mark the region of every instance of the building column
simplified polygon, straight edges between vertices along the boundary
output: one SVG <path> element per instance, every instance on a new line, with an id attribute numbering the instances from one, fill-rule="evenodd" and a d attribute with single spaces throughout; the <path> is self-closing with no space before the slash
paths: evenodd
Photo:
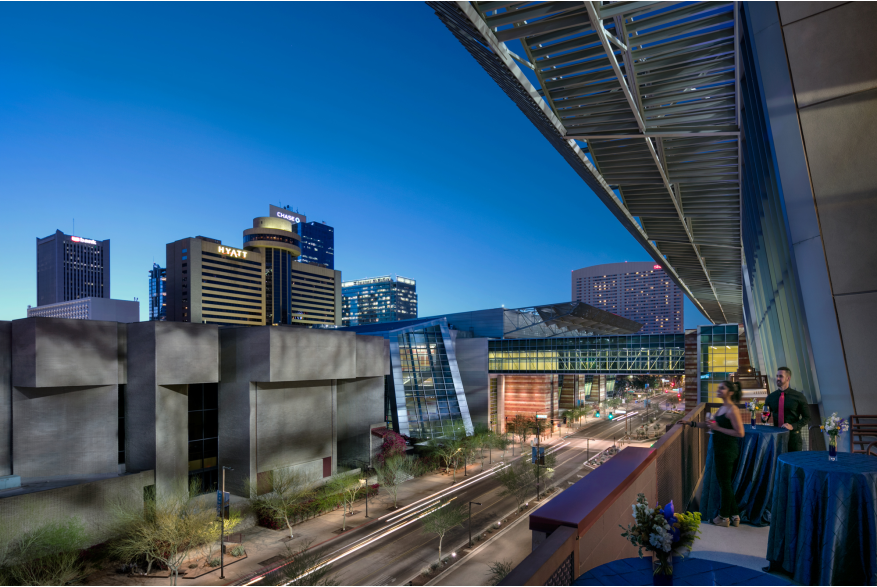
<path id="1" fill-rule="evenodd" d="M 501 374 L 498 375 L 497 390 L 497 415 L 499 432 L 503 434 L 506 432 L 505 413 L 504 405 L 505 395 L 505 376 Z"/>

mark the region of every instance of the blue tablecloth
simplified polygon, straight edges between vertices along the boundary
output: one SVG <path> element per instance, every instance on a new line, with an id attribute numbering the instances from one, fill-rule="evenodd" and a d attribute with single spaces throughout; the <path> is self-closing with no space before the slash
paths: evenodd
<path id="1" fill-rule="evenodd" d="M 759 425 L 753 430 L 747 419 L 744 438 L 740 440 L 740 456 L 734 479 L 734 489 L 740 511 L 741 521 L 757 526 L 764 526 L 770 524 L 770 510 L 777 457 L 787 452 L 789 431 L 783 428 Z M 713 433 L 710 437 L 700 502 L 700 511 L 704 522 L 714 519 L 719 513 L 721 502 L 719 486 L 715 473 Z"/>
<path id="2" fill-rule="evenodd" d="M 861 454 L 839 453 L 837 462 L 830 462 L 826 451 L 784 453 L 778 458 L 770 531 L 766 558 L 792 574 L 795 581 L 805 585 L 877 585 L 877 458 Z"/>
<path id="3" fill-rule="evenodd" d="M 714 585 L 718 586 L 749 585 L 785 586 L 792 584 L 783 578 L 739 566 L 702 559 L 688 557 L 684 559 L 674 558 L 673 585 Z M 592 569 L 581 576 L 572 584 L 578 586 L 617 585 L 652 585 L 653 581 L 652 572 L 651 557 L 645 556 L 617 560 Z"/>

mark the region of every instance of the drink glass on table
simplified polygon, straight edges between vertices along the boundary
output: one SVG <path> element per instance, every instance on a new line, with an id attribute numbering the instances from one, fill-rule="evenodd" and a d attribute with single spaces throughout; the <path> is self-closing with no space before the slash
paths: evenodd
<path id="1" fill-rule="evenodd" d="M 766 423 L 770 417 L 771 414 L 769 406 L 765 403 L 763 407 L 762 416 L 761 414 L 762 423 Z"/>

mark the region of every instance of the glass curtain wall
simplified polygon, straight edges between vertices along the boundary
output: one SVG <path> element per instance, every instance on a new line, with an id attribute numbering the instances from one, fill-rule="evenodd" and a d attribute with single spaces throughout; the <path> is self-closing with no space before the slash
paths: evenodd
<path id="1" fill-rule="evenodd" d="M 206 493 L 215 490 L 218 482 L 218 384 L 214 383 L 188 384 L 188 418 L 189 480 L 195 478 L 199 480 L 202 492 Z"/>
<path id="2" fill-rule="evenodd" d="M 808 344 L 802 303 L 790 244 L 788 224 L 770 125 L 766 112 L 755 52 L 746 18 L 741 18 L 743 33 L 740 46 L 741 68 L 740 90 L 741 94 L 741 152 L 743 156 L 742 211 L 742 237 L 744 248 L 746 277 L 750 288 L 747 297 L 747 317 L 757 333 L 749 343 L 757 343 L 759 352 L 749 353 L 764 361 L 757 366 L 761 372 L 771 374 L 780 366 L 790 367 L 795 375 L 794 386 L 807 394 L 815 388 L 808 352 Z M 745 3 L 740 10 L 748 10 Z"/>
<path id="3" fill-rule="evenodd" d="M 700 355 L 699 360 L 700 402 L 721 402 L 717 395 L 717 388 L 722 381 L 729 380 L 732 373 L 736 373 L 739 365 L 739 327 L 735 324 L 704 326 L 699 327 L 699 339 Z"/>
<path id="4" fill-rule="evenodd" d="M 426 323 L 407 329 L 389 332 L 397 412 L 397 422 L 400 433 L 421 439 L 455 436 L 461 427 L 471 434 L 472 424 L 447 325 L 436 323 Z"/>
<path id="5" fill-rule="evenodd" d="M 489 340 L 489 372 L 561 373 L 568 372 L 613 373 L 682 373 L 684 369 L 684 334 L 672 335 L 644 335 L 566 338 Z"/>
<path id="6" fill-rule="evenodd" d="M 291 280 L 292 256 L 286 250 L 266 248 L 265 253 L 266 319 L 266 324 L 291 324 Z"/>

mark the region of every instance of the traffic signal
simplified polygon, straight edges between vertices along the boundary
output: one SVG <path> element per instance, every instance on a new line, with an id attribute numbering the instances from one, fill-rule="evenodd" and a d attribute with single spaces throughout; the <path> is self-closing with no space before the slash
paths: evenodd
<path id="1" fill-rule="evenodd" d="M 600 412 L 598 409 L 595 413 L 595 417 L 598 418 L 600 418 Z"/>
<path id="2" fill-rule="evenodd" d="M 613 420 L 614 416 L 613 412 L 612 414 L 611 412 L 608 416 L 608 420 Z"/>

